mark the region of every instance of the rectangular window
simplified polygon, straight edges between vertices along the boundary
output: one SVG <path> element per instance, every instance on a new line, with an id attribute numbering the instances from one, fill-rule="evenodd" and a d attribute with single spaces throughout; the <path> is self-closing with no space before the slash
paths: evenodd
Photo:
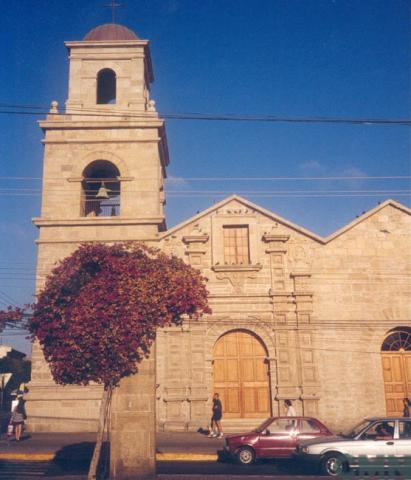
<path id="1" fill-rule="evenodd" d="M 399 438 L 402 439 L 411 439 L 411 419 L 402 421 L 399 422 Z"/>
<path id="2" fill-rule="evenodd" d="M 224 263 L 230 265 L 246 265 L 250 264 L 249 245 L 249 233 L 248 226 L 223 226 L 224 238 Z"/>

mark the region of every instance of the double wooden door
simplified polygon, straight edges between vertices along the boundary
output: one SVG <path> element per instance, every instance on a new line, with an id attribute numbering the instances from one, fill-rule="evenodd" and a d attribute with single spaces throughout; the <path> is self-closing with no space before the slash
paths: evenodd
<path id="1" fill-rule="evenodd" d="M 262 342 L 249 332 L 238 330 L 223 335 L 215 344 L 213 355 L 214 391 L 219 393 L 222 402 L 224 418 L 254 418 L 270 416 L 270 399 L 269 376 L 267 360 L 267 352 Z"/>
<path id="2" fill-rule="evenodd" d="M 411 351 L 399 350 L 400 351 L 388 352 L 382 352 L 382 361 L 384 381 L 386 406 L 386 412 L 387 416 L 401 416 L 403 411 L 403 399 L 407 397 L 411 397 Z"/>

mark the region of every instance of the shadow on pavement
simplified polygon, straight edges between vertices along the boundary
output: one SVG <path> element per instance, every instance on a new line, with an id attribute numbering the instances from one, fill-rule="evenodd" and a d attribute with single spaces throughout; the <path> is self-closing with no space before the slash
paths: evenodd
<path id="1" fill-rule="evenodd" d="M 95 445 L 94 442 L 84 442 L 65 446 L 56 452 L 54 459 L 51 463 L 50 470 L 54 473 L 56 469 L 65 474 L 69 474 L 78 475 L 87 474 L 89 468 Z M 108 476 L 109 468 L 109 442 L 104 442 L 102 448 L 98 470 L 98 474 L 99 478 L 105 478 Z"/>
<path id="2" fill-rule="evenodd" d="M 294 458 L 286 459 L 263 459 L 257 460 L 254 464 L 249 466 L 245 465 L 240 465 L 231 457 L 227 454 L 225 450 L 218 450 L 217 453 L 218 457 L 217 462 L 224 464 L 231 464 L 238 467 L 237 471 L 244 471 L 248 468 L 256 468 L 266 466 L 271 466 L 276 472 L 276 474 L 289 475 L 319 475 L 318 469 L 315 465 L 311 465 Z"/>

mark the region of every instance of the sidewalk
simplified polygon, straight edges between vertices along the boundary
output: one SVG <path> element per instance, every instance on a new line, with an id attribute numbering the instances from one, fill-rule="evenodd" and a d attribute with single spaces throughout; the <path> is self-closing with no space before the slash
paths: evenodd
<path id="1" fill-rule="evenodd" d="M 95 433 L 27 433 L 22 441 L 17 442 L 13 439 L 9 439 L 3 434 L 0 441 L 0 460 L 15 460 L 48 461 L 58 458 L 77 459 L 81 461 L 85 461 L 90 458 L 96 437 Z M 209 438 L 198 433 L 190 433 L 159 432 L 157 436 L 157 461 L 217 461 L 217 450 L 221 450 L 224 445 L 224 439 Z"/>

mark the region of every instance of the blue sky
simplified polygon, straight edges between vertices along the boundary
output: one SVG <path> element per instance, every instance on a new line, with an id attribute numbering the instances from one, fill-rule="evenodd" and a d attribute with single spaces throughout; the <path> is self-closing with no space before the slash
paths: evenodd
<path id="1" fill-rule="evenodd" d="M 149 39 L 155 75 L 152 94 L 160 113 L 198 112 L 216 114 L 270 115 L 292 117 L 410 118 L 410 29 L 408 0 L 253 0 L 127 0 L 117 13 L 117 21 L 135 31 L 140 38 Z M 167 130 L 171 161 L 167 191 L 219 192 L 185 198 L 167 197 L 167 225 L 172 226 L 220 200 L 224 194 L 237 193 L 320 235 L 328 235 L 388 197 L 409 205 L 409 180 L 368 179 L 347 181 L 253 180 L 249 177 L 352 177 L 410 176 L 409 126 L 181 121 L 167 120 Z M 92 27 L 111 21 L 110 9 L 102 7 L 108 0 L 12 0 L 3 11 L 0 38 L 0 104 L 49 106 L 52 99 L 64 105 L 67 95 L 68 63 L 64 40 L 81 40 Z M 30 219 L 40 214 L 40 199 L 36 192 L 21 189 L 39 189 L 42 166 L 42 134 L 36 123 L 41 117 L 0 114 L 0 299 L 0 306 L 12 299 L 20 303 L 29 302 L 33 295 L 37 232 Z M 345 196 L 278 196 L 282 191 L 342 191 Z M 192 177 L 220 177 L 219 181 L 187 180 Z M 4 341 L 15 342 L 17 337 L 5 337 Z M 364 196 L 366 190 L 382 192 Z M 232 176 L 247 179 L 233 181 Z M 15 177 L 31 177 L 24 181 Z"/>

